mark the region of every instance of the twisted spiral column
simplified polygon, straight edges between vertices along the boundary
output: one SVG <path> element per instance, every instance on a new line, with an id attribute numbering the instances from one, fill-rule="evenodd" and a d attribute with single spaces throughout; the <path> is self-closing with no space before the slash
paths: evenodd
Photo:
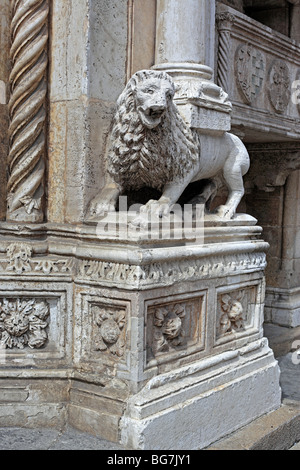
<path id="1" fill-rule="evenodd" d="M 223 90 L 227 92 L 229 83 L 228 84 L 229 76 L 228 70 L 229 68 L 230 46 L 231 32 L 231 26 L 234 20 L 234 16 L 229 13 L 225 13 L 217 15 L 217 21 L 219 32 L 218 56 L 217 73 L 217 80 L 218 84 Z"/>
<path id="2" fill-rule="evenodd" d="M 228 61 L 230 45 L 230 32 L 225 30 L 220 33 L 219 40 L 218 61 L 218 65 L 217 78 L 218 84 L 223 90 L 228 91 Z"/>
<path id="3" fill-rule="evenodd" d="M 10 52 L 11 56 L 12 68 L 10 76 L 10 88 L 11 92 L 9 104 L 10 122 L 9 132 L 10 144 L 8 163 L 8 176 L 7 220 L 29 222 L 40 222 L 44 219 L 43 208 L 46 138 L 45 126 L 46 122 L 47 106 L 48 32 L 48 23 L 49 9 L 48 0 L 11 0 L 12 10 L 11 35 L 12 43 Z"/>

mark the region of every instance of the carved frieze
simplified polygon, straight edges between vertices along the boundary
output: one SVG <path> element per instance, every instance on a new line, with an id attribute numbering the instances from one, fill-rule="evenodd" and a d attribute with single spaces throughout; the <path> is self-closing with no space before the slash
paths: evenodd
<path id="1" fill-rule="evenodd" d="M 237 254 L 206 258 L 186 260 L 179 262 L 158 262 L 147 265 L 140 266 L 91 260 L 81 260 L 79 267 L 79 278 L 95 282 L 111 283 L 116 284 L 130 285 L 134 284 L 140 287 L 152 286 L 161 283 L 169 285 L 181 281 L 213 278 L 233 274 L 237 274 L 242 271 L 257 269 L 264 269 L 266 262 L 266 254 L 261 252 L 257 253 Z"/>
<path id="2" fill-rule="evenodd" d="M 49 322 L 50 311 L 48 302 L 38 299 L 23 299 L 19 298 L 13 299 L 3 297 L 0 301 L 0 346 L 3 348 L 15 349 L 14 348 L 22 349 L 27 346 L 33 349 L 43 348 L 48 340 L 47 329 Z"/>
<path id="3" fill-rule="evenodd" d="M 238 85 L 241 93 L 245 102 L 251 105 L 261 92 L 263 86 L 265 75 L 265 58 L 262 52 L 258 50 L 250 44 L 242 44 L 237 48 L 235 56 L 235 72 Z"/>
<path id="4" fill-rule="evenodd" d="M 104 305 L 93 305 L 92 309 L 94 317 L 94 321 L 97 327 L 94 331 L 94 347 L 95 351 L 106 351 L 113 355 L 120 357 L 124 356 L 126 327 L 126 310 L 118 307 L 111 307 Z"/>
<path id="5" fill-rule="evenodd" d="M 6 257 L 0 259 L 0 273 L 14 273 L 18 275 L 31 274 L 38 274 L 38 273 L 47 275 L 52 274 L 68 274 L 72 273 L 73 267 L 73 260 L 61 258 L 53 259 L 46 257 L 45 258 L 39 257 L 33 257 L 33 250 L 31 245 L 24 243 L 13 243 L 8 246 L 6 251 L 7 255 Z"/>
<path id="6" fill-rule="evenodd" d="M 272 63 L 269 69 L 268 76 L 269 83 L 268 84 L 268 95 L 271 103 L 274 109 L 278 113 L 284 113 L 286 110 L 291 98 L 291 81 L 289 69 L 286 63 L 282 60 L 275 59 Z"/>

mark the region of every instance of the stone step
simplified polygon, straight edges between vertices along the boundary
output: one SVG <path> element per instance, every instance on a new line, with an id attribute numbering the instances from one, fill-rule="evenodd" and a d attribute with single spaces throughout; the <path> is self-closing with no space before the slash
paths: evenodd
<path id="1" fill-rule="evenodd" d="M 248 425 L 209 446 L 206 450 L 287 450 L 291 449 L 295 450 L 299 449 L 300 433 L 300 403 L 297 401 L 292 401 L 284 401 L 280 408 L 257 419 Z"/>

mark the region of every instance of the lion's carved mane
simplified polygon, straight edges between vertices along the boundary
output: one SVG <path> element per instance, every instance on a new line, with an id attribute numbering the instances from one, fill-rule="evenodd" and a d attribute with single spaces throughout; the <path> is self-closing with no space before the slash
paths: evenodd
<path id="1" fill-rule="evenodd" d="M 134 79 L 137 86 L 145 80 L 150 78 L 159 81 L 167 80 L 174 86 L 167 73 L 147 70 L 136 73 L 130 80 L 117 102 L 117 108 L 112 127 L 108 157 L 108 171 L 113 180 L 123 188 L 136 190 L 147 186 L 160 190 L 167 182 L 181 179 L 185 173 L 191 169 L 195 162 L 199 160 L 200 144 L 196 134 L 186 124 L 181 117 L 173 100 L 169 100 L 169 105 L 159 125 L 153 129 L 146 128 L 142 123 L 136 110 L 135 96 L 132 85 Z"/>

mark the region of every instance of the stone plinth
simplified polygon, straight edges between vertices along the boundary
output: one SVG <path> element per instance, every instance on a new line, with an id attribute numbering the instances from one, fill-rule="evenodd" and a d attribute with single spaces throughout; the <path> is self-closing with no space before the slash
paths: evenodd
<path id="1" fill-rule="evenodd" d="M 72 226 L 48 224 L 31 227 L 2 224 L 0 228 L 1 243 L 0 264 L 1 290 L 0 294 L 1 314 L 0 414 L 2 426 L 56 426 L 67 420 L 73 426 L 134 449 L 197 449 L 205 446 L 280 405 L 279 368 L 263 335 L 264 277 L 266 243 L 261 240 L 261 229 L 256 226 L 256 219 L 240 214 L 229 221 L 206 215 L 204 225 L 204 239 L 179 238 L 153 237 L 136 233 L 135 237 L 109 238 L 95 226 Z M 18 331 L 10 327 L 13 319 L 18 317 Z"/>

